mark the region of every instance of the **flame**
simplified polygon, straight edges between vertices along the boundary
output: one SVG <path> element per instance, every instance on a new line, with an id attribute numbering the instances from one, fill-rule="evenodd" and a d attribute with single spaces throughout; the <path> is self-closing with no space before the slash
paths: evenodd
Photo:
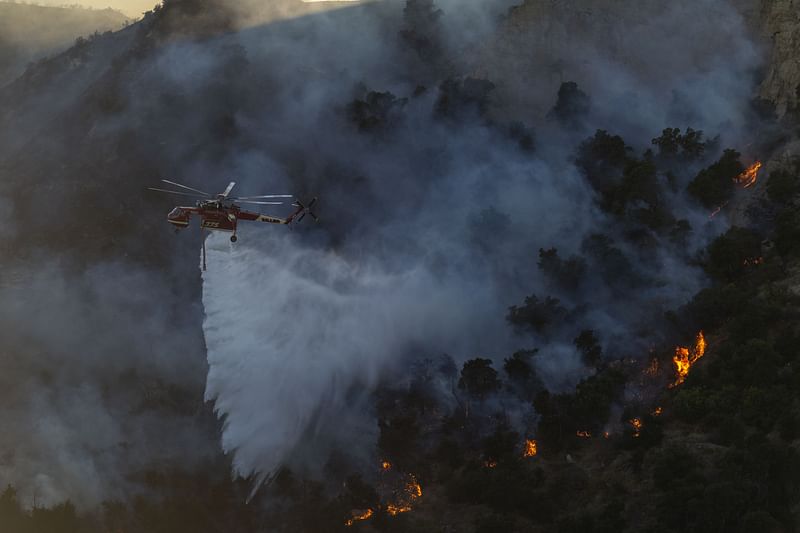
<path id="1" fill-rule="evenodd" d="M 386 509 L 388 513 L 392 516 L 396 516 L 398 514 L 408 512 L 412 510 L 412 506 L 405 504 L 396 505 L 394 504 L 389 504 Z"/>
<path id="2" fill-rule="evenodd" d="M 484 461 L 484 467 L 489 468 L 495 468 L 497 465 L 498 464 L 496 460 L 491 459 Z"/>
<path id="3" fill-rule="evenodd" d="M 713 219 L 723 208 L 727 206 L 728 202 L 726 202 L 716 208 L 709 216 L 709 220 Z"/>
<path id="4" fill-rule="evenodd" d="M 407 483 L 398 499 L 395 503 L 388 504 L 386 508 L 387 513 L 395 517 L 398 514 L 408 512 L 412 510 L 412 503 L 417 499 L 422 497 L 422 490 L 421 486 L 413 475 L 409 475 L 409 482 Z"/>
<path id="5" fill-rule="evenodd" d="M 669 388 L 673 388 L 683 383 L 687 376 L 692 365 L 698 360 L 704 356 L 706 347 L 706 343 L 703 332 L 701 330 L 697 336 L 694 347 L 690 349 L 686 347 L 677 347 L 673 360 L 676 371 L 676 381 Z"/>
<path id="6" fill-rule="evenodd" d="M 603 437 L 606 439 L 608 439 L 610 437 L 610 433 L 608 431 L 604 431 L 603 433 Z"/>
<path id="7" fill-rule="evenodd" d="M 644 373 L 650 377 L 654 377 L 658 376 L 659 370 L 659 363 L 658 359 L 653 358 L 645 370 Z"/>
<path id="8" fill-rule="evenodd" d="M 659 416 L 662 414 L 663 410 L 661 406 L 659 406 L 654 409 L 655 410 L 651 413 L 652 415 L 653 416 Z"/>
<path id="9" fill-rule="evenodd" d="M 633 437 L 637 439 L 640 435 L 643 424 L 640 418 L 637 417 L 630 420 L 629 421 L 629 422 L 633 428 L 634 432 Z"/>
<path id="10" fill-rule="evenodd" d="M 374 513 L 373 509 L 368 509 L 361 511 L 352 511 L 352 517 L 345 522 L 345 525 L 349 527 L 353 525 L 357 521 L 361 521 L 369 519 Z"/>
<path id="11" fill-rule="evenodd" d="M 523 457 L 527 458 L 534 457 L 538 454 L 537 440 L 526 439 L 525 444 L 525 448 L 523 453 Z"/>
<path id="12" fill-rule="evenodd" d="M 584 430 L 578 430 L 576 433 L 577 437 L 584 438 L 590 438 L 592 437 L 591 432 Z"/>
<path id="13" fill-rule="evenodd" d="M 756 161 L 743 172 L 734 179 L 735 183 L 743 188 L 748 188 L 754 185 L 757 180 L 759 171 L 763 165 L 760 161 Z"/>
<path id="14" fill-rule="evenodd" d="M 384 460 L 381 464 L 383 470 L 386 471 L 391 469 L 392 467 L 392 465 L 390 461 Z"/>
<path id="15" fill-rule="evenodd" d="M 415 497 L 413 498 L 418 498 L 422 496 L 422 490 L 420 485 L 414 476 L 411 476 L 412 480 L 407 486 L 406 489 Z"/>

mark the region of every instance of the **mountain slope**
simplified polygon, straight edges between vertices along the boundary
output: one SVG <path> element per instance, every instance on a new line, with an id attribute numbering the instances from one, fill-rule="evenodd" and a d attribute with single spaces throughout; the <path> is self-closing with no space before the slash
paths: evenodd
<path id="1" fill-rule="evenodd" d="M 128 23 L 128 19 L 121 13 L 112 9 L 94 10 L 77 7 L 52 7 L 13 3 L 5 1 L 0 3 L 0 87 L 21 73 L 27 63 L 71 46 L 78 38 L 88 36 L 92 34 L 118 30 Z"/>

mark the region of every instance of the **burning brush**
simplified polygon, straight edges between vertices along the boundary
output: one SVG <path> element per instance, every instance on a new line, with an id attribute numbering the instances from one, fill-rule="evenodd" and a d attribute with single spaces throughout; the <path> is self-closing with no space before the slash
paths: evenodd
<path id="1" fill-rule="evenodd" d="M 743 172 L 734 179 L 735 183 L 743 188 L 748 188 L 752 186 L 757 182 L 758 174 L 762 166 L 761 161 L 756 161 Z"/>
<path id="2" fill-rule="evenodd" d="M 703 333 L 701 330 L 697 335 L 694 346 L 690 348 L 688 347 L 677 347 L 673 358 L 673 362 L 675 366 L 676 374 L 676 381 L 669 388 L 677 387 L 684 382 L 691 368 L 698 360 L 704 356 L 706 347 L 706 341 Z"/>

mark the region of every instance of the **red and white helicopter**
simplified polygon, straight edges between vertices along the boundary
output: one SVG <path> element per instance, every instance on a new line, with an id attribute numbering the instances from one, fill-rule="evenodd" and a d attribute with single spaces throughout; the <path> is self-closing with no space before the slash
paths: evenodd
<path id="1" fill-rule="evenodd" d="M 267 199 L 292 198 L 292 195 L 266 195 L 242 197 L 229 197 L 236 182 L 231 182 L 223 193 L 215 195 L 174 182 L 162 179 L 161 181 L 172 186 L 184 189 L 184 191 L 178 191 L 148 187 L 149 190 L 196 198 L 200 199 L 194 207 L 177 206 L 167 216 L 168 222 L 176 227 L 176 232 L 189 226 L 192 215 L 199 215 L 201 228 L 213 231 L 221 231 L 233 233 L 230 238 L 231 242 L 236 242 L 237 221 L 242 220 L 288 225 L 295 221 L 300 222 L 308 213 L 316 222 L 320 220 L 311 210 L 318 198 L 313 198 L 307 206 L 297 200 L 291 205 L 297 209 L 285 218 L 267 215 L 242 209 L 237 203 L 262 205 L 283 205 L 278 201 L 263 201 Z"/>

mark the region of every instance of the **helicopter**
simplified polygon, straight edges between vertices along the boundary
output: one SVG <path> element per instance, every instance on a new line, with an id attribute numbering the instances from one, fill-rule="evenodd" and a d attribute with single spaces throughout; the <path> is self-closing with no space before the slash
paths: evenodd
<path id="1" fill-rule="evenodd" d="M 231 181 L 224 192 L 215 195 L 175 182 L 162 179 L 163 183 L 183 189 L 179 191 L 150 187 L 146 189 L 153 191 L 196 198 L 200 198 L 194 207 L 177 206 L 167 216 L 167 221 L 175 227 L 176 232 L 189 226 L 192 215 L 200 216 L 200 227 L 207 230 L 227 232 L 231 233 L 230 242 L 237 242 L 237 224 L 240 220 L 289 225 L 293 222 L 299 222 L 307 215 L 311 216 L 317 223 L 319 219 L 311 209 L 317 202 L 316 196 L 306 206 L 297 199 L 291 205 L 296 208 L 290 215 L 284 218 L 263 214 L 242 209 L 238 204 L 271 205 L 280 205 L 284 203 L 271 199 L 292 198 L 292 195 L 267 195 L 240 197 L 231 197 L 230 195 L 236 183 Z"/>

